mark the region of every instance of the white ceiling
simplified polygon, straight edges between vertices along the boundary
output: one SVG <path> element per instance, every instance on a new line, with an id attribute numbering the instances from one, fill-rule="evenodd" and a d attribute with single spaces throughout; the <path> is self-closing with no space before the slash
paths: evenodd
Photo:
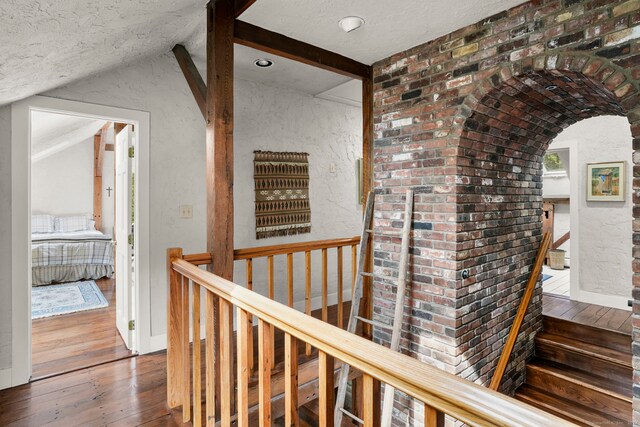
<path id="1" fill-rule="evenodd" d="M 176 43 L 185 43 L 201 67 L 204 63 L 205 0 L 0 0 L 0 106 L 83 78 L 122 65 L 170 51 Z M 245 21 L 336 52 L 368 64 L 442 35 L 524 2 L 519 0 L 328 0 L 259 0 L 240 17 Z M 276 58 L 275 67 L 267 70 L 254 68 L 253 61 L 265 55 L 252 49 L 236 46 L 236 71 L 238 78 L 255 80 L 316 95 L 347 82 L 347 78 L 282 58 Z M 337 26 L 338 20 L 347 15 L 358 15 L 366 20 L 365 26 L 346 35 Z M 331 97 L 352 97 L 353 84 L 344 86 L 347 90 L 346 94 L 332 92 Z"/>
<path id="2" fill-rule="evenodd" d="M 31 113 L 31 151 L 32 161 L 36 162 L 75 145 L 79 143 L 87 141 L 92 144 L 92 138 L 102 127 L 106 122 L 103 120 L 97 120 L 89 118 L 46 112 L 35 111 Z"/>
<path id="3" fill-rule="evenodd" d="M 257 0 L 239 19 L 314 45 L 319 46 L 367 64 L 374 62 L 477 22 L 482 19 L 525 2 L 520 0 L 321 0 Z M 338 21 L 342 18 L 351 15 L 362 17 L 365 21 L 365 25 L 350 33 L 344 33 L 338 27 Z"/>

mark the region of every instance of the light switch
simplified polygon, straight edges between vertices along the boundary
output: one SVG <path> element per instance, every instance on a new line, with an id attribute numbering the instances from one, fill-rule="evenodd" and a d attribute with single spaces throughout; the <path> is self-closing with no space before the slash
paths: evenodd
<path id="1" fill-rule="evenodd" d="M 337 165 L 335 163 L 331 163 L 329 166 L 329 172 L 333 174 L 335 174 L 337 171 Z"/>
<path id="2" fill-rule="evenodd" d="M 193 214 L 193 209 L 192 205 L 180 205 L 179 209 L 180 211 L 180 218 L 187 219 L 188 219 L 192 218 Z"/>

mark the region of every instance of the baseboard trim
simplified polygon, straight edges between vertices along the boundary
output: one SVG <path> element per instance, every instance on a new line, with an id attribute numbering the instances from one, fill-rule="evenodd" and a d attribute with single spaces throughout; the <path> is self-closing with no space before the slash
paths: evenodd
<path id="1" fill-rule="evenodd" d="M 580 290 L 577 298 L 572 298 L 578 301 L 586 303 L 610 307 L 623 310 L 629 311 L 633 308 L 628 306 L 628 301 L 630 298 L 622 297 L 624 296 L 609 295 L 586 291 Z"/>
<path id="2" fill-rule="evenodd" d="M 167 336 L 165 332 L 164 334 L 154 335 L 151 336 L 149 342 L 149 353 L 165 350 L 167 346 Z M 311 298 L 311 310 L 316 310 L 322 308 L 322 296 Z M 329 306 L 337 304 L 337 292 L 327 296 L 327 303 Z M 294 303 L 294 308 L 299 311 L 304 311 L 305 307 L 305 301 L 299 301 Z M 351 290 L 349 289 L 343 291 L 343 301 L 349 301 L 351 298 Z M 201 324 L 201 337 L 205 337 L 205 325 Z M 257 324 L 257 319 L 254 319 L 254 323 Z"/>
<path id="3" fill-rule="evenodd" d="M 4 369 L 0 369 L 0 390 L 9 388 L 13 386 L 12 381 L 12 369 L 10 368 L 6 368 Z"/>

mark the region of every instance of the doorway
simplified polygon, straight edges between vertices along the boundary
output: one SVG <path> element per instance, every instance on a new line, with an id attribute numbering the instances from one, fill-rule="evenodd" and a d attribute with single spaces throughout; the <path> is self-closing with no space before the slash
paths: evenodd
<path id="1" fill-rule="evenodd" d="M 89 117 L 32 110 L 30 119 L 31 167 L 31 253 L 32 278 L 31 299 L 32 323 L 32 380 L 129 357 L 134 354 L 132 328 L 135 314 L 129 305 L 135 261 L 131 256 L 133 241 L 129 237 L 134 222 L 132 177 L 134 164 L 129 154 L 135 142 L 134 125 Z"/>
<path id="2" fill-rule="evenodd" d="M 148 152 L 149 120 L 148 113 L 37 96 L 15 104 L 12 108 L 12 245 L 17 256 L 12 281 L 13 352 L 12 386 L 35 379 L 96 365 L 147 351 L 149 343 L 148 220 Z M 88 140 L 91 151 L 92 210 L 80 209 L 75 213 L 71 195 L 65 196 L 70 209 L 65 212 L 37 212 L 43 205 L 34 203 L 33 197 L 39 197 L 35 185 L 42 182 L 34 156 L 42 158 L 37 162 L 53 161 L 45 174 L 52 183 L 60 185 L 82 180 L 69 175 L 75 155 L 65 145 L 83 148 L 82 141 L 68 142 L 99 125 L 99 130 Z M 42 307 L 30 291 L 46 284 L 53 287 L 55 297 L 43 298 L 46 303 L 61 298 L 75 303 L 101 302 L 98 307 L 32 320 L 33 311 Z M 76 122 L 74 138 L 59 138 L 44 148 L 32 149 L 32 140 L 38 136 L 37 119 L 45 114 L 53 115 L 61 121 Z M 84 231 L 91 243 L 83 246 L 70 241 L 69 235 L 55 236 L 43 252 L 46 256 L 35 255 L 33 227 L 67 233 Z M 65 263 L 76 254 L 87 262 L 71 267 Z M 103 184 L 97 179 L 96 166 L 100 155 L 101 160 Z M 51 261 L 58 264 L 55 268 L 34 270 Z M 64 297 L 62 287 L 70 284 L 73 289 Z M 62 256 L 54 251 L 63 243 L 72 245 L 61 249 Z M 96 210 L 101 195 L 103 210 Z M 62 177 L 55 178 L 56 163 Z M 106 138 L 101 143 L 99 136 L 103 131 Z M 55 310 L 48 306 L 43 311 Z"/>

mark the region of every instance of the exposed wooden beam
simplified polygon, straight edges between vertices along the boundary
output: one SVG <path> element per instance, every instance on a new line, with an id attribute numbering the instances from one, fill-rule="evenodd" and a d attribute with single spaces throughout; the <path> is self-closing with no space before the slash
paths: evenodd
<path id="1" fill-rule="evenodd" d="M 239 44 L 257 49 L 276 55 L 301 62 L 353 78 L 360 79 L 369 78 L 371 74 L 371 67 L 336 53 L 291 38 L 287 36 L 264 29 L 236 19 L 234 31 L 235 42 Z"/>
<path id="2" fill-rule="evenodd" d="M 102 139 L 100 134 L 96 134 L 94 137 L 94 166 L 93 189 L 93 218 L 95 222 L 95 226 L 97 230 L 102 230 L 102 175 L 98 173 L 99 155 Z"/>
<path id="3" fill-rule="evenodd" d="M 235 0 L 235 17 L 239 17 L 239 16 L 256 2 L 256 0 Z"/>
<path id="4" fill-rule="evenodd" d="M 212 0 L 208 3 L 207 56 L 207 114 L 206 137 L 207 209 L 207 247 L 213 258 L 213 273 L 230 280 L 233 275 L 233 253 L 234 249 L 233 158 L 234 102 L 233 93 L 234 71 L 234 45 L 233 41 L 234 5 L 233 0 Z"/>
<path id="5" fill-rule="evenodd" d="M 94 167 L 93 190 L 93 216 L 97 230 L 102 230 L 102 181 L 104 152 L 106 148 L 106 134 L 108 130 L 113 124 L 112 122 L 107 122 L 94 136 Z"/>
<path id="6" fill-rule="evenodd" d="M 207 90 L 206 85 L 195 65 L 189 53 L 184 46 L 179 44 L 174 46 L 173 52 L 184 75 L 188 85 L 203 116 L 206 120 L 207 114 Z"/>

